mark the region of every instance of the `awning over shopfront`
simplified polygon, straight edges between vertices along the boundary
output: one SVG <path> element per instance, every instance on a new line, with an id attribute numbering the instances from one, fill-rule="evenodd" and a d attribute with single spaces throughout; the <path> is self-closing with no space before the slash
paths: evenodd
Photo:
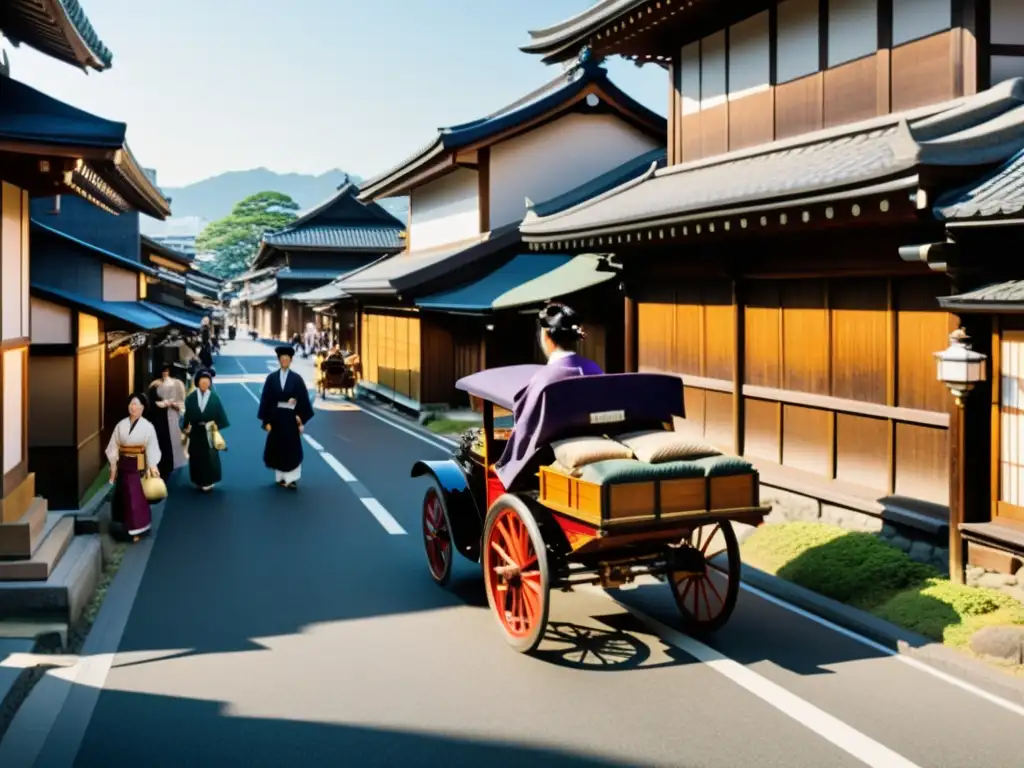
<path id="1" fill-rule="evenodd" d="M 30 287 L 32 295 L 81 312 L 97 316 L 113 325 L 113 329 L 151 331 L 162 329 L 168 326 L 168 320 L 154 311 L 144 302 L 113 302 L 94 299 L 70 292 L 32 283 Z"/>
<path id="2" fill-rule="evenodd" d="M 124 123 L 106 120 L 57 100 L 16 80 L 0 75 L 0 140 L 4 145 L 0 153 L 0 161 L 11 178 L 24 179 L 23 186 L 35 195 L 69 193 L 80 196 L 114 214 L 135 210 L 162 220 L 171 214 L 169 202 L 152 182 L 133 156 L 125 141 L 127 127 Z"/>
<path id="3" fill-rule="evenodd" d="M 514 256 L 511 260 L 476 282 L 451 290 L 424 297 L 415 301 L 419 308 L 447 311 L 482 312 L 543 303 L 557 297 L 568 295 L 606 282 L 617 274 L 610 269 L 601 270 L 602 261 L 598 256 L 589 254 L 574 257 L 558 254 L 523 254 Z"/>
<path id="4" fill-rule="evenodd" d="M 412 290 L 473 264 L 520 242 L 519 227 L 516 223 L 459 243 L 428 249 L 403 253 L 381 259 L 342 278 L 336 283 L 345 293 L 353 295 L 393 295 Z"/>
<path id="5" fill-rule="evenodd" d="M 206 313 L 193 310 L 183 307 L 179 307 L 152 302 L 143 302 L 145 307 L 175 325 L 186 330 L 201 330 L 202 320 Z"/>
<path id="6" fill-rule="evenodd" d="M 317 304 L 328 304 L 345 298 L 348 295 L 340 288 L 336 282 L 333 282 L 315 289 L 300 293 L 295 293 L 288 296 L 288 298 L 306 303 Z"/>
<path id="7" fill-rule="evenodd" d="M 933 170 L 989 165 L 1004 162 L 1018 152 L 1024 140 L 1024 79 L 1005 81 L 988 91 L 954 101 L 838 127 L 659 170 L 654 166 L 643 176 L 571 208 L 545 216 L 529 211 L 522 225 L 523 240 L 536 248 L 550 245 L 571 250 L 664 239 L 715 231 L 716 219 L 721 231 L 766 223 L 760 213 L 793 209 L 797 216 L 808 215 L 807 207 L 901 191 L 916 192 Z"/>
<path id="8" fill-rule="evenodd" d="M 243 294 L 240 298 L 244 301 L 247 301 L 254 305 L 261 303 L 271 298 L 277 294 L 278 290 L 278 285 L 276 280 L 272 279 L 260 284 L 251 286 L 247 294 Z"/>
<path id="9" fill-rule="evenodd" d="M 45 225 L 33 219 L 31 223 L 31 231 L 37 234 L 56 238 L 80 248 L 98 257 L 109 264 L 133 271 L 138 272 L 154 277 L 160 277 L 160 271 L 137 261 L 99 247 L 54 228 Z"/>

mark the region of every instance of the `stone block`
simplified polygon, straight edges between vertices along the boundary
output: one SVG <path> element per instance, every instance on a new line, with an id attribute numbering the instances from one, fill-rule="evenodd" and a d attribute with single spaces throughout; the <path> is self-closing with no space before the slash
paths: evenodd
<path id="1" fill-rule="evenodd" d="M 1014 664 L 1024 664 L 1024 627 L 1005 627 L 993 626 L 981 629 L 972 637 L 969 644 L 972 651 L 983 656 Z"/>
<path id="2" fill-rule="evenodd" d="M 908 556 L 915 561 L 924 564 L 930 564 L 933 559 L 933 547 L 924 541 L 913 541 L 908 551 Z"/>
<path id="3" fill-rule="evenodd" d="M 985 572 L 976 580 L 976 586 L 989 589 L 1002 590 L 1006 585 L 1006 575 L 992 572 Z"/>
<path id="4" fill-rule="evenodd" d="M 768 522 L 774 522 L 819 521 L 821 514 L 821 505 L 817 500 L 789 491 L 761 484 L 760 492 L 762 504 L 769 505 L 773 507 Z"/>
<path id="5" fill-rule="evenodd" d="M 0 559 L 29 559 L 41 543 L 46 527 L 48 509 L 46 499 L 37 496 L 33 498 L 27 510 L 17 521 L 0 523 Z"/>
<path id="6" fill-rule="evenodd" d="M 74 520 L 69 517 L 63 517 L 52 527 L 30 559 L 7 561 L 0 561 L 0 582 L 26 580 L 33 581 L 46 580 L 51 574 L 70 544 L 74 536 Z"/>
<path id="7" fill-rule="evenodd" d="M 911 540 L 901 535 L 898 535 L 889 540 L 890 545 L 894 546 L 904 552 L 910 553 L 909 552 L 913 543 Z"/>

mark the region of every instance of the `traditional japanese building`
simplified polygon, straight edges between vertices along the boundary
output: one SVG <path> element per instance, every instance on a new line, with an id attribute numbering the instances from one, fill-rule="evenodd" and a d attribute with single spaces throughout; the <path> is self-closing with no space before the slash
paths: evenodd
<path id="1" fill-rule="evenodd" d="M 940 305 L 939 298 L 974 288 L 984 274 L 938 258 L 949 233 L 932 209 L 936 199 L 1002 164 L 1024 146 L 1024 81 L 1011 78 L 1024 72 L 1024 16 L 1015 0 L 797 0 L 750 2 L 642 0 L 599 4 L 560 25 L 533 32 L 525 50 L 553 63 L 615 55 L 666 67 L 669 87 L 668 166 L 553 216 L 528 216 L 521 232 L 535 253 L 611 249 L 625 266 L 627 361 L 631 369 L 671 371 L 684 378 L 687 428 L 756 463 L 765 487 L 764 497 L 785 517 L 810 517 L 876 530 L 884 519 L 925 542 L 932 558 L 950 563 L 954 579 L 963 576 L 959 526 L 975 509 L 988 511 L 989 444 L 972 425 L 971 408 L 991 395 L 984 383 L 968 400 L 964 435 L 954 398 L 936 375 L 935 353 L 947 348 L 949 333 L 963 324 L 980 352 L 990 352 L 991 330 L 977 334 L 978 322 Z"/>
<path id="2" fill-rule="evenodd" d="M 546 299 L 580 292 L 607 280 L 593 280 L 596 262 L 566 271 L 561 260 L 531 258 L 524 252 L 518 228 L 532 200 L 550 200 L 663 146 L 666 122 L 616 87 L 601 67 L 584 67 L 560 77 L 489 116 L 441 130 L 422 150 L 362 187 L 361 199 L 372 200 L 409 194 L 409 224 L 405 251 L 340 280 L 336 287 L 359 302 L 360 312 L 359 345 L 363 366 L 361 387 L 412 410 L 457 403 L 465 396 L 454 388 L 456 379 L 482 368 L 535 357 L 535 330 L 530 319 L 512 310 L 497 318 L 492 301 L 516 287 L 560 269 L 559 278 L 545 283 Z M 596 309 L 587 322 L 592 332 L 587 353 L 615 369 L 615 355 L 607 360 L 605 340 L 621 326 L 621 294 L 614 294 L 610 300 L 582 299 Z"/>
<path id="3" fill-rule="evenodd" d="M 83 308 L 73 310 L 62 304 L 39 305 L 30 300 L 30 243 L 33 237 L 30 197 L 78 196 L 110 212 L 142 211 L 161 219 L 169 213 L 166 201 L 150 182 L 125 143 L 125 125 L 96 117 L 58 101 L 5 75 L 0 75 L 0 238 L 2 313 L 2 358 L 0 362 L 0 398 L 3 402 L 3 438 L 0 452 L 3 480 L 0 492 L 0 580 L 46 580 L 70 545 L 74 522 L 66 517 L 47 525 L 47 500 L 37 494 L 35 472 L 30 470 L 32 450 L 45 445 L 66 446 L 64 473 L 81 476 L 96 469 L 78 463 L 76 446 L 95 438 L 102 422 L 102 375 L 105 350 L 100 316 Z M 27 44 L 59 60 L 100 71 L 109 66 L 111 57 L 76 4 L 45 3 L 23 0 L 4 4 L 0 11 L 0 31 L 11 41 Z M 29 346 L 38 344 L 58 346 L 66 362 L 48 370 L 45 357 L 29 356 Z M 75 366 L 88 367 L 95 375 L 74 377 Z M 137 289 L 138 275 L 128 271 Z"/>
<path id="4" fill-rule="evenodd" d="M 357 185 L 346 182 L 328 199 L 300 216 L 285 229 L 264 235 L 259 251 L 243 281 L 255 290 L 242 296 L 249 313 L 249 322 L 266 338 L 290 339 L 296 333 L 301 335 L 308 321 L 324 323 L 324 317 L 317 319 L 307 294 L 342 276 L 402 249 L 404 224 L 376 203 L 359 201 Z"/>

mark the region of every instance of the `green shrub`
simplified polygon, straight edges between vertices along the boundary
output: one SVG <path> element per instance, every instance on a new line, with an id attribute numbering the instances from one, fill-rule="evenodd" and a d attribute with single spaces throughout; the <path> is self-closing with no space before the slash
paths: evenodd
<path id="1" fill-rule="evenodd" d="M 871 534 L 848 531 L 821 523 L 798 522 L 761 527 L 745 542 L 744 551 L 752 565 L 760 568 L 759 563 L 782 578 L 836 600 L 864 607 L 876 604 L 893 593 L 938 575 L 935 569 L 912 560 L 903 552 Z"/>

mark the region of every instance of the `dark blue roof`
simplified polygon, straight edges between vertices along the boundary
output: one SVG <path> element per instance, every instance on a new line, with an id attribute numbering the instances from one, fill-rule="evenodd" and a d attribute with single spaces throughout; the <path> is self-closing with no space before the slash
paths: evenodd
<path id="1" fill-rule="evenodd" d="M 611 190 L 642 175 L 649 170 L 653 162 L 659 169 L 667 166 L 667 151 L 663 148 L 657 148 L 641 155 L 577 187 L 549 200 L 533 204 L 532 211 L 539 216 L 546 216 L 565 210 Z"/>
<path id="2" fill-rule="evenodd" d="M 194 260 L 194 256 L 167 246 L 142 233 L 140 236 L 140 242 L 144 248 L 158 255 L 181 264 L 190 264 Z"/>
<path id="3" fill-rule="evenodd" d="M 595 65 L 584 65 L 575 71 L 578 75 L 562 75 L 523 98 L 486 117 L 458 125 L 439 129 L 437 137 L 428 145 L 392 169 L 363 184 L 361 199 L 371 199 L 381 195 L 390 184 L 416 167 L 438 158 L 444 154 L 497 136 L 515 127 L 539 118 L 563 105 L 571 102 L 588 88 L 597 85 L 614 105 L 621 105 L 632 119 L 638 119 L 653 132 L 663 134 L 667 128 L 666 119 L 639 103 L 612 83 L 603 67 Z"/>
<path id="4" fill-rule="evenodd" d="M 125 123 L 110 121 L 79 109 L 53 98 L 16 80 L 0 75 L 0 137 L 7 140 L 52 144 L 67 146 L 119 149 L 124 145 L 127 127 Z"/>
<path id="5" fill-rule="evenodd" d="M 86 242 L 61 231 L 40 223 L 36 219 L 31 219 L 31 227 L 33 231 L 59 238 L 91 253 L 103 260 L 121 267 L 152 276 L 158 276 L 158 271 L 137 261 L 125 257 Z"/>
<path id="6" fill-rule="evenodd" d="M 933 209 L 937 218 L 952 222 L 983 219 L 995 219 L 1011 216 L 1018 216 L 1024 208 L 1024 149 L 1002 166 L 966 187 L 955 190 L 939 198 Z"/>
<path id="7" fill-rule="evenodd" d="M 102 42 L 87 17 L 78 0 L 59 0 L 48 2 L 44 0 L 7 0 L 0 4 L 0 30 L 13 42 L 26 44 L 41 52 L 66 63 L 101 71 L 111 66 L 113 54 Z"/>
<path id="8" fill-rule="evenodd" d="M 205 314 L 201 312 L 182 307 L 172 306 L 148 301 L 143 303 L 147 309 L 151 310 L 165 319 L 178 326 L 188 330 L 200 330 L 201 322 Z"/>
<path id="9" fill-rule="evenodd" d="M 131 330 L 153 331 L 166 327 L 168 323 L 165 318 L 148 308 L 146 302 L 110 302 L 86 297 L 63 290 L 37 284 L 31 283 L 31 293 L 41 298 L 76 309 L 83 312 L 96 315 L 119 326 Z"/>
<path id="10" fill-rule="evenodd" d="M 334 225 L 336 226 L 312 226 L 293 228 L 274 233 L 267 233 L 263 240 L 269 245 L 281 248 L 287 247 L 332 250 L 346 250 L 399 251 L 404 248 L 404 241 L 399 237 L 402 227 L 383 227 Z"/>
<path id="11" fill-rule="evenodd" d="M 333 280 L 349 270 L 341 269 L 330 269 L 296 268 L 286 267 L 277 271 L 275 276 L 278 280 L 285 279 L 309 281 L 321 280 L 328 281 Z"/>
<path id="12" fill-rule="evenodd" d="M 214 299 L 218 298 L 218 289 L 213 287 L 206 283 L 198 281 L 190 278 L 186 278 L 186 289 L 210 298 Z"/>

